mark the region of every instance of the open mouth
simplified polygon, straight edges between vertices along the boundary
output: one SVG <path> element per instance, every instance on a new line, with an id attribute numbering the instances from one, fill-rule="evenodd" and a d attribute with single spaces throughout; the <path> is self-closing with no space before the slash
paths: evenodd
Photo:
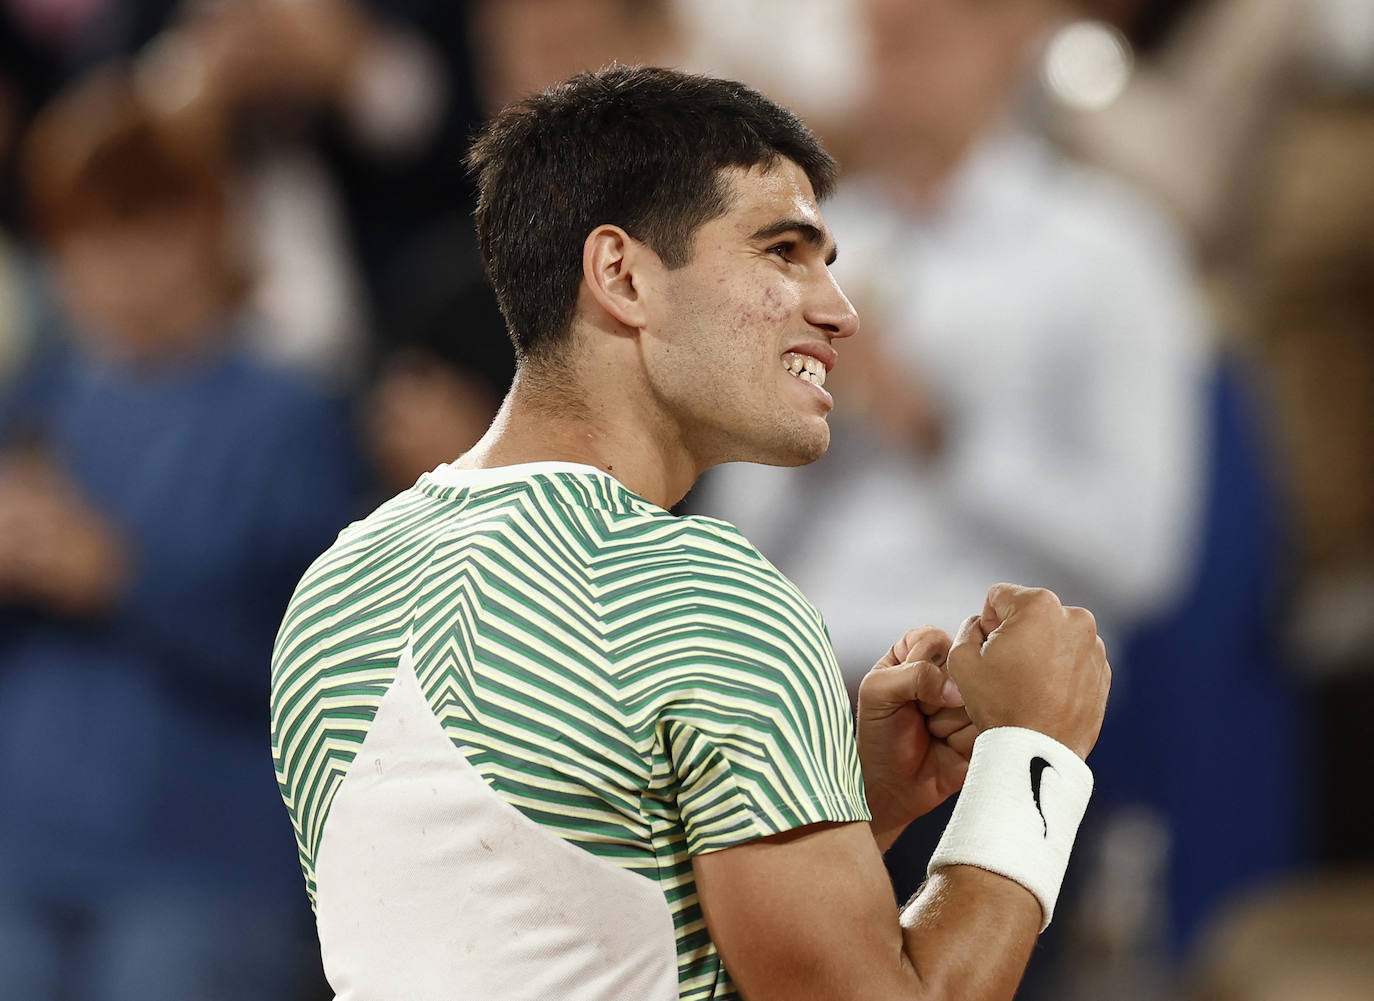
<path id="1" fill-rule="evenodd" d="M 817 386 L 823 386 L 826 378 L 826 367 L 818 358 L 796 352 L 787 352 L 782 357 L 783 368 L 792 375 L 797 378 Z"/>

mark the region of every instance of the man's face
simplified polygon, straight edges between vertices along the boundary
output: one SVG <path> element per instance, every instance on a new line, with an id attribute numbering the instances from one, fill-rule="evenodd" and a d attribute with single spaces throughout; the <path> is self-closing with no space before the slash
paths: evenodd
<path id="1" fill-rule="evenodd" d="M 997 114 L 1022 79 L 1033 45 L 1060 8 L 1056 0 L 867 0 L 863 5 L 869 38 L 868 69 L 870 77 L 867 112 L 874 126 L 915 136 L 927 143 L 963 142 Z"/>
<path id="2" fill-rule="evenodd" d="M 834 403 L 822 383 L 838 356 L 831 343 L 858 330 L 858 316 L 828 271 L 835 247 L 805 173 L 793 162 L 783 159 L 770 169 L 727 169 L 721 176 L 733 196 L 729 211 L 698 228 L 689 264 L 661 274 L 663 295 L 656 297 L 643 341 L 644 361 L 655 402 L 665 421 L 665 432 L 677 436 L 702 469 L 726 461 L 752 461 L 776 465 L 800 465 L 821 457 L 829 443 L 827 417 Z"/>
<path id="3" fill-rule="evenodd" d="M 224 283 L 225 262 L 219 217 L 193 207 L 149 213 L 129 221 L 96 223 L 72 230 L 58 238 L 55 246 L 61 289 L 67 307 L 90 334 L 118 342 L 121 351 L 148 358 L 182 351 L 186 337 L 197 338 L 204 334 L 203 326 L 177 322 L 182 310 L 190 303 L 202 303 Z"/>

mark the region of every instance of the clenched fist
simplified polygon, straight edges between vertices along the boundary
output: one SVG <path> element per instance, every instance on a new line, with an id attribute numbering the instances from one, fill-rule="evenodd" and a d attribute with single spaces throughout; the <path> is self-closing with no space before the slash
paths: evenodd
<path id="1" fill-rule="evenodd" d="M 947 658 L 947 668 L 963 697 L 969 716 L 979 731 L 1001 726 L 1014 726 L 1039 731 L 1062 743 L 1086 760 L 1100 733 L 1111 676 L 1103 642 L 1097 634 L 1095 618 L 1084 608 L 1063 605 L 1052 591 L 1002 583 L 990 588 L 983 612 L 964 621 Z"/>

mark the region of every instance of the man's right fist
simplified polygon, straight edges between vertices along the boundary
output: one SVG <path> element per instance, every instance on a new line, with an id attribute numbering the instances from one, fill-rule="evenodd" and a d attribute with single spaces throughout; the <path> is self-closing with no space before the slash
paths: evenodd
<path id="1" fill-rule="evenodd" d="M 964 698 L 968 714 L 980 732 L 999 726 L 1014 726 L 1039 731 L 1067 746 L 1085 759 L 1095 744 L 1101 729 L 1111 677 L 1104 644 L 1097 634 L 1095 618 L 1084 607 L 1065 607 L 1051 590 L 1000 583 L 989 589 L 983 613 L 964 620 L 947 660 L 948 670 Z"/>

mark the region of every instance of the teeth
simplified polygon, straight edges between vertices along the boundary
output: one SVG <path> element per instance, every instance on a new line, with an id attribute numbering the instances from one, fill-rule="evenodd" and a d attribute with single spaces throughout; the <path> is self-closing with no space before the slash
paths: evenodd
<path id="1" fill-rule="evenodd" d="M 794 352 L 788 352 L 783 358 L 785 370 L 802 380 L 820 386 L 824 385 L 826 373 L 824 365 L 817 359 L 813 357 Z"/>

